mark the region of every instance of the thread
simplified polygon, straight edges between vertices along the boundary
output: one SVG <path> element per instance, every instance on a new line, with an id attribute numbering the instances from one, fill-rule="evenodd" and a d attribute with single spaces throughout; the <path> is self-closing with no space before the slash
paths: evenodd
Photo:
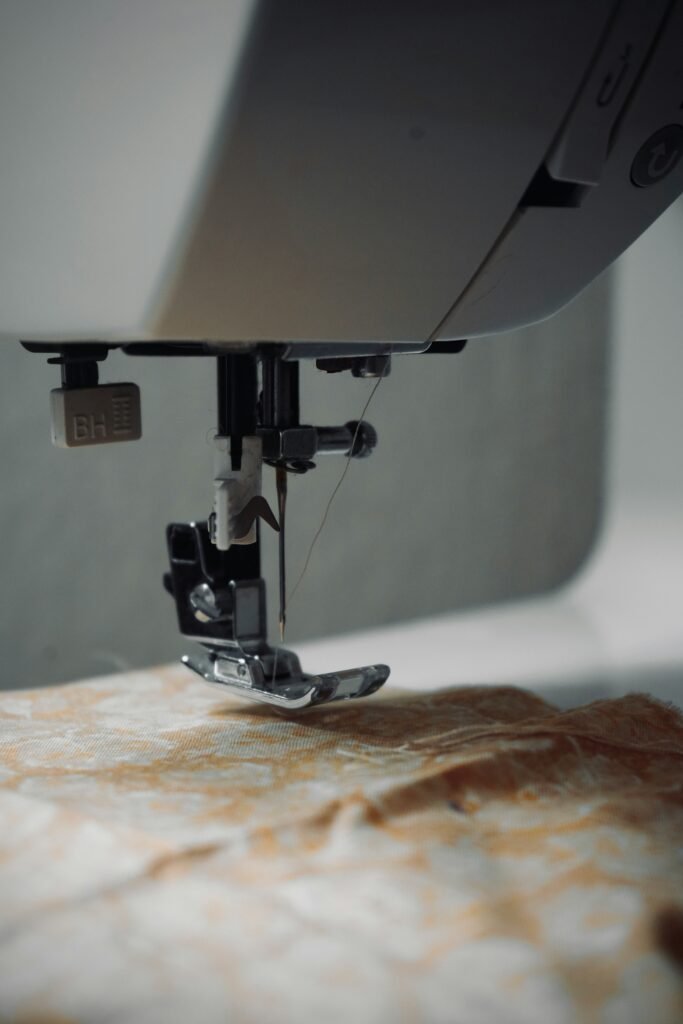
<path id="1" fill-rule="evenodd" d="M 338 481 L 330 495 L 323 514 L 322 519 L 311 542 L 302 570 L 288 597 L 288 606 L 292 600 L 299 588 L 307 572 L 313 552 L 327 521 L 334 500 L 342 485 L 350 467 L 352 459 L 351 453 L 354 449 L 360 428 L 373 398 L 384 377 L 378 377 L 366 401 L 356 426 L 349 454 L 344 468 Z"/>
<path id="2" fill-rule="evenodd" d="M 301 572 L 288 596 L 286 604 L 288 609 L 294 596 L 298 590 L 306 574 L 314 549 L 326 523 L 334 500 L 343 483 L 352 461 L 351 453 L 355 447 L 360 428 L 373 398 L 383 378 L 379 377 L 376 381 L 364 405 L 355 429 L 346 463 L 338 481 L 332 491 L 326 505 L 321 521 L 311 542 Z M 274 650 L 273 666 L 270 687 L 274 689 L 280 648 L 276 646 Z M 281 643 L 285 642 L 285 624 L 284 621 L 281 625 Z"/>

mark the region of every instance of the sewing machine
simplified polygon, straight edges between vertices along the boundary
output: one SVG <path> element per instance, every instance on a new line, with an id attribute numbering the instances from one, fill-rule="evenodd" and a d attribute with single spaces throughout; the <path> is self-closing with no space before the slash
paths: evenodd
<path id="1" fill-rule="evenodd" d="M 140 393 L 134 383 L 99 384 L 99 366 L 113 348 L 139 358 L 203 356 L 216 362 L 218 409 L 213 486 L 207 481 L 206 520 L 167 527 L 170 570 L 165 578 L 183 634 L 201 645 L 185 662 L 206 679 L 257 700 L 290 709 L 371 694 L 389 677 L 384 664 L 307 676 L 293 652 L 268 644 L 259 548 L 261 528 L 280 532 L 280 637 L 286 622 L 285 524 L 288 473 L 306 474 L 324 454 L 364 459 L 378 442 L 367 420 L 316 426 L 300 422 L 298 361 L 311 358 L 322 371 L 380 380 L 389 374 L 392 357 L 450 356 L 469 339 L 529 324 L 553 314 L 614 260 L 683 191 L 683 2 L 660 0 L 440 3 L 255 0 L 138 0 L 134 3 L 70 0 L 32 5 L 2 1 L 0 35 L 0 218 L 0 324 L 3 334 L 60 366 L 61 384 L 50 395 L 54 443 L 71 448 L 133 440 L 141 435 Z M 264 465 L 276 473 L 278 508 L 273 511 L 260 493 Z"/>

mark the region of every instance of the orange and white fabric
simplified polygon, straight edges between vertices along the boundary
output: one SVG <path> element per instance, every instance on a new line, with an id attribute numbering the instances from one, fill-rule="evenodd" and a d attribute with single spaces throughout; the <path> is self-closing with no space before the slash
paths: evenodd
<path id="1" fill-rule="evenodd" d="M 208 688 L 179 666 L 51 688 L 0 693 L 0 1021 L 28 1024 L 67 1022 L 339 1024 L 482 1024 L 490 1022 L 561 1024 L 672 1024 L 683 1020 L 683 722 L 678 712 L 639 695 L 560 712 L 521 689 L 483 687 L 417 694 L 393 692 L 288 718 Z"/>

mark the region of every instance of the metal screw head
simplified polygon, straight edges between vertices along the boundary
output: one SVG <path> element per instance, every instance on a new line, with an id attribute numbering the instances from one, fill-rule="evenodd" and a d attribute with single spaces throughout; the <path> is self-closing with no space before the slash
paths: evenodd
<path id="1" fill-rule="evenodd" d="M 369 456 L 378 443 L 378 437 L 377 432 L 371 424 L 364 420 L 362 421 L 351 421 L 346 424 L 347 429 L 350 431 L 354 440 L 352 449 L 350 454 L 355 458 L 364 458 Z"/>
<path id="2" fill-rule="evenodd" d="M 217 608 L 215 596 L 209 585 L 205 583 L 201 583 L 189 594 L 189 603 L 191 607 L 195 618 L 202 623 L 207 623 L 211 621 L 215 621 L 220 615 L 219 609 Z"/>

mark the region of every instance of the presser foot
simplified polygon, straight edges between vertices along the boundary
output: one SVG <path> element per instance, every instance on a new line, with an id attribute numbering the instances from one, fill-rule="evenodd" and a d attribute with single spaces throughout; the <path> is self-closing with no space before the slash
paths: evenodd
<path id="1" fill-rule="evenodd" d="M 289 711 L 296 711 L 320 704 L 369 696 L 382 686 L 390 674 L 390 667 L 381 664 L 316 675 L 302 673 L 298 657 L 291 651 L 279 648 L 257 655 L 247 653 L 238 646 L 230 646 L 208 647 L 200 653 L 182 657 L 182 662 L 211 684 L 227 688 L 242 697 Z"/>

